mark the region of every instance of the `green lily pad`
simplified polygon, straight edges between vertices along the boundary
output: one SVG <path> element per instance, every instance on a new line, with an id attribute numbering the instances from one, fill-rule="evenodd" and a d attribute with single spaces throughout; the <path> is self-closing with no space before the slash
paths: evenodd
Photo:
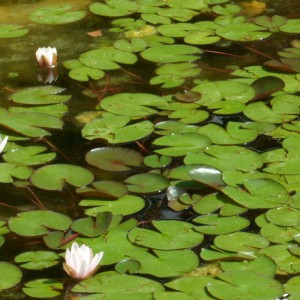
<path id="1" fill-rule="evenodd" d="M 96 148 L 89 151 L 86 155 L 86 160 L 89 164 L 97 167 L 104 170 L 121 172 L 119 171 L 126 171 L 130 170 L 134 167 L 141 165 L 143 161 L 143 156 L 138 152 L 134 150 L 126 148 L 116 147 L 105 147 L 101 148 Z"/>
<path id="2" fill-rule="evenodd" d="M 260 254 L 262 254 L 266 255 L 275 261 L 277 265 L 277 273 L 284 275 L 291 274 L 298 274 L 300 271 L 300 267 L 299 256 L 297 255 L 292 254 L 290 250 L 294 247 L 296 247 L 295 244 L 289 243 L 291 244 L 285 243 L 287 244 L 279 245 L 273 245 L 259 251 Z"/>
<path id="3" fill-rule="evenodd" d="M 126 0 L 121 3 L 117 3 L 112 1 L 107 2 L 107 4 L 103 3 L 92 3 L 89 7 L 90 11 L 95 14 L 98 15 L 109 17 L 119 17 L 128 15 L 134 12 L 137 8 L 137 6 L 131 1 L 126 1 Z"/>
<path id="4" fill-rule="evenodd" d="M 66 89 L 54 86 L 43 86 L 41 87 L 31 87 L 22 89 L 16 92 L 9 97 L 9 100 L 12 100 L 13 102 L 21 104 L 38 105 L 52 104 L 64 102 L 70 100 L 71 96 L 69 95 L 58 95 Z"/>
<path id="5" fill-rule="evenodd" d="M 20 213 L 15 217 L 10 218 L 8 224 L 10 230 L 22 236 L 33 236 L 31 237 L 43 235 L 49 233 L 49 229 L 61 230 L 64 231 L 68 229 L 71 224 L 72 220 L 67 216 L 60 213 L 44 210 L 39 211 L 32 211 Z"/>
<path id="6" fill-rule="evenodd" d="M 60 290 L 63 290 L 63 284 L 60 282 L 52 279 L 40 278 L 42 279 L 38 279 L 27 282 L 22 289 L 24 293 L 25 294 L 30 297 L 37 298 L 50 298 L 55 297 L 61 294 Z"/>
<path id="7" fill-rule="evenodd" d="M 159 33 L 165 36 L 173 37 L 177 38 L 182 37 L 180 38 L 190 35 L 191 32 L 195 32 L 200 30 L 199 26 L 195 24 L 191 23 L 174 23 L 172 24 L 167 24 L 159 26 L 157 29 Z"/>
<path id="8" fill-rule="evenodd" d="M 13 164 L 22 165 L 37 165 L 46 163 L 52 160 L 56 157 L 56 153 L 46 153 L 42 154 L 42 152 L 46 151 L 48 149 L 46 147 L 38 146 L 28 146 L 30 147 L 25 147 L 6 152 L 3 156 L 4 160 L 9 163 Z"/>
<path id="9" fill-rule="evenodd" d="M 13 287 L 21 282 L 22 277 L 22 273 L 20 269 L 16 266 L 12 264 L 2 261 L 1 260 L 0 264 L 1 269 L 6 271 L 5 272 L 1 272 L 0 277 L 0 290 L 8 289 Z"/>
<path id="10" fill-rule="evenodd" d="M 23 179 L 27 179 L 31 176 L 32 172 L 32 170 L 26 166 L 18 165 L 19 164 L 5 163 L 0 163 L 0 182 L 5 183 L 10 183 L 14 181 L 14 178 Z"/>
<path id="11" fill-rule="evenodd" d="M 283 287 L 279 282 L 272 278 L 265 276 L 260 273 L 251 271 L 230 271 L 222 273 L 217 277 L 223 281 L 214 281 L 207 286 L 208 292 L 218 299 L 226 300 L 239 299 L 247 300 L 270 299 L 274 299 L 278 298 L 282 296 L 284 292 Z"/>
<path id="12" fill-rule="evenodd" d="M 252 171 L 259 168 L 263 166 L 263 162 L 259 154 L 246 148 L 241 147 L 237 146 L 222 146 L 214 145 L 205 149 L 198 153 L 188 153 L 184 160 L 185 164 L 202 164 L 210 166 L 221 171 L 230 170 L 240 170 L 246 172 Z"/>
<path id="13" fill-rule="evenodd" d="M 62 120 L 54 116 L 42 113 L 30 112 L 26 112 L 12 113 L 0 107 L 0 124 L 6 128 L 8 128 L 13 131 L 30 137 L 41 137 L 47 135 L 51 133 L 44 129 L 39 127 L 58 129 L 62 129 L 63 124 Z"/>
<path id="14" fill-rule="evenodd" d="M 118 273 L 127 273 L 132 274 L 136 273 L 140 270 L 141 266 L 141 265 L 137 260 L 131 259 L 126 259 L 116 264 L 115 269 Z"/>
<path id="15" fill-rule="evenodd" d="M 240 214 L 241 214 L 247 211 L 247 208 L 243 207 L 239 205 L 224 194 L 217 192 L 219 193 L 215 193 L 209 194 L 205 196 L 199 201 L 197 203 L 193 204 L 193 210 L 200 214 L 207 214 L 215 212 L 218 210 L 220 215 L 225 217 L 226 216 L 234 216 Z"/>
<path id="16" fill-rule="evenodd" d="M 118 63 L 127 64 L 134 64 L 137 60 L 136 55 L 127 51 L 123 51 L 112 47 L 104 47 L 95 50 L 91 50 L 80 55 L 79 59 L 81 63 L 88 67 L 97 69 L 106 70 L 112 70 L 122 68 Z"/>
<path id="17" fill-rule="evenodd" d="M 285 291 L 289 294 L 289 299 L 292 300 L 297 300 L 300 296 L 300 276 L 296 276 L 288 280 L 286 284 L 284 284 Z"/>
<path id="18" fill-rule="evenodd" d="M 157 110 L 150 107 L 163 107 L 167 105 L 167 101 L 161 97 L 155 95 L 144 93 L 121 93 L 116 95 L 115 95 L 104 98 L 100 103 L 100 107 L 105 110 L 114 114 L 135 117 L 143 117 L 157 113 Z"/>
<path id="19" fill-rule="evenodd" d="M 85 199 L 80 201 L 79 205 L 84 207 L 88 207 L 92 206 L 92 208 L 85 209 L 85 213 L 90 216 L 95 216 L 99 213 L 104 212 L 111 212 L 115 215 L 129 215 L 137 212 L 143 209 L 145 205 L 144 200 L 140 197 L 132 195 L 125 195 L 116 200 L 89 199 Z"/>
<path id="20" fill-rule="evenodd" d="M 289 201 L 290 197 L 288 191 L 278 182 L 274 180 L 265 178 L 249 179 L 244 182 L 244 188 L 238 187 L 233 187 L 227 186 L 221 190 L 222 192 L 239 204 L 245 207 L 253 209 L 264 208 L 275 208 L 279 207 Z"/>
<path id="21" fill-rule="evenodd" d="M 70 5 L 64 4 L 66 5 L 54 5 L 37 9 L 34 11 L 29 15 L 29 19 L 37 23 L 42 24 L 63 24 L 68 23 L 75 22 L 85 17 L 86 16 L 86 12 L 82 10 L 75 11 L 71 9 L 74 8 Z"/>
<path id="22" fill-rule="evenodd" d="M 137 174 L 130 177 L 125 180 L 127 184 L 128 190 L 135 193 L 139 193 L 143 194 L 146 193 L 158 192 L 163 190 L 169 186 L 169 180 L 164 176 L 159 174 L 149 173 L 143 173 L 141 174 Z"/>
<path id="23" fill-rule="evenodd" d="M 104 139 L 113 144 L 118 143 L 124 143 L 138 140 L 143 138 L 151 134 L 153 130 L 154 125 L 149 121 L 141 121 L 133 124 L 127 125 L 131 120 L 128 116 L 110 116 L 102 118 L 97 118 L 86 124 L 82 130 L 82 136 L 90 140 L 97 139 Z"/>
<path id="24" fill-rule="evenodd" d="M 160 283 L 144 277 L 122 274 L 113 271 L 109 271 L 100 273 L 88 279 L 83 281 L 76 285 L 72 288 L 72 292 L 79 293 L 95 293 L 104 294 L 108 297 L 114 295 L 112 296 L 118 297 L 118 295 L 131 294 L 138 293 L 140 297 L 144 299 L 144 294 L 146 297 L 149 292 L 151 294 L 155 291 L 160 291 L 164 290 L 163 286 Z"/>
<path id="25" fill-rule="evenodd" d="M 170 251 L 160 250 L 153 250 L 152 249 L 153 253 L 146 251 L 140 251 L 136 253 L 129 255 L 133 258 L 137 260 L 141 263 L 141 270 L 138 272 L 144 274 L 149 274 L 161 278 L 165 278 L 177 276 L 181 276 L 195 269 L 199 265 L 199 260 L 197 256 L 193 251 L 188 249 L 183 250 L 174 250 Z"/>
<path id="26" fill-rule="evenodd" d="M 160 154 L 170 156 L 181 156 L 185 155 L 189 153 L 198 152 L 204 149 L 210 145 L 211 141 L 207 136 L 197 133 L 190 132 L 192 133 L 179 134 L 175 134 L 167 136 L 160 137 L 154 140 L 153 144 L 160 146 L 166 146 L 167 147 L 154 151 Z"/>
<path id="27" fill-rule="evenodd" d="M 128 190 L 127 186 L 123 183 L 117 181 L 105 180 L 101 180 L 103 181 L 99 181 L 93 182 L 91 183 L 92 187 L 84 187 L 76 189 L 76 192 L 82 195 L 89 197 L 98 197 L 109 198 L 114 199 L 119 198 L 124 195 L 128 192 Z"/>
<path id="28" fill-rule="evenodd" d="M 29 112 L 33 112 L 51 115 L 59 118 L 63 117 L 68 111 L 68 106 L 62 103 L 57 103 L 59 104 L 47 105 L 40 106 L 24 107 L 11 107 L 7 110 L 11 113 L 18 113 Z"/>
<path id="29" fill-rule="evenodd" d="M 282 206 L 275 209 L 271 209 L 267 211 L 266 215 L 266 219 L 270 222 L 276 225 L 281 226 L 300 226 L 300 210 L 291 208 L 291 207 L 286 206 Z"/>
<path id="30" fill-rule="evenodd" d="M 257 138 L 258 134 L 257 130 L 254 128 L 244 128 L 243 125 L 245 123 L 235 122 L 229 121 L 226 126 L 226 129 L 216 124 L 211 123 L 203 126 L 199 128 L 198 133 L 204 134 L 210 138 L 214 144 L 226 145 L 235 144 L 240 144 L 249 142 L 253 141 Z"/>
<path id="31" fill-rule="evenodd" d="M 62 190 L 64 186 L 65 182 L 77 187 L 81 187 L 86 185 L 93 181 L 94 177 L 93 173 L 86 169 L 82 167 L 73 165 L 65 164 L 54 164 L 52 165 L 44 166 L 35 171 L 31 177 L 31 181 L 33 185 L 42 189 L 49 190 Z"/>
<path id="32" fill-rule="evenodd" d="M 32 251 L 28 252 L 24 252 L 20 254 L 15 257 L 15 262 L 21 264 L 20 266 L 25 269 L 34 270 L 40 270 L 48 268 L 53 266 L 59 263 L 60 256 L 54 252 L 48 251 Z"/>
<path id="33" fill-rule="evenodd" d="M 162 63 L 170 63 L 179 62 L 192 61 L 196 60 L 200 58 L 199 55 L 202 51 L 199 48 L 191 46 L 185 45 L 166 45 L 162 46 L 149 48 L 141 52 L 141 56 L 145 59 L 153 62 Z"/>
<path id="34" fill-rule="evenodd" d="M 194 300 L 198 299 L 205 300 L 210 300 L 214 299 L 206 292 L 206 288 L 211 282 L 215 281 L 215 279 L 209 276 L 197 276 L 191 277 L 193 276 L 189 277 L 185 277 L 176 279 L 169 282 L 165 283 L 165 286 L 174 290 L 183 292 L 178 296 L 178 300 Z M 170 293 L 168 298 L 165 299 L 172 299 L 177 300 L 176 296 L 173 299 L 173 293 Z M 164 300 L 164 298 L 161 299 Z"/>
<path id="35" fill-rule="evenodd" d="M 155 154 L 153 155 L 151 155 L 144 157 L 144 161 L 143 161 L 145 165 L 150 167 L 153 168 L 164 168 L 170 164 L 172 162 L 172 158 L 171 158 L 168 156 L 159 156 Z"/>
<path id="36" fill-rule="evenodd" d="M 142 39 L 138 38 L 132 38 L 130 41 L 123 39 L 118 40 L 113 44 L 115 48 L 123 51 L 134 52 L 139 52 L 147 48 L 147 42 Z"/>
<path id="37" fill-rule="evenodd" d="M 199 223 L 205 225 L 201 226 L 195 227 L 195 230 L 202 233 L 212 235 L 218 235 L 231 233 L 245 228 L 249 226 L 250 224 L 249 220 L 246 219 L 241 217 L 236 216 L 228 217 L 219 217 L 219 216 L 215 214 L 211 214 L 209 215 L 204 215 L 197 217 L 193 219 L 193 222 Z"/>
<path id="38" fill-rule="evenodd" d="M 71 227 L 72 230 L 79 233 L 89 237 L 93 237 L 98 236 L 103 233 L 107 230 L 112 220 L 112 214 L 109 212 L 105 212 L 97 214 L 95 220 L 91 217 L 83 218 L 75 220 L 72 224 Z"/>
<path id="39" fill-rule="evenodd" d="M 180 221 L 170 220 L 163 221 L 153 221 L 152 224 L 157 231 L 141 228 L 137 227 L 130 231 L 128 235 L 129 240 L 133 243 L 146 247 L 153 249 L 169 250 L 190 248 L 199 244 L 203 241 L 203 235 L 195 231 L 195 226 L 189 223 Z"/>
<path id="40" fill-rule="evenodd" d="M 277 267 L 276 263 L 270 258 L 264 255 L 260 255 L 255 259 L 251 260 L 237 261 L 222 261 L 220 264 L 220 268 L 224 271 L 252 271 L 260 273 L 265 276 L 271 277 L 272 278 L 276 275 Z"/>
<path id="41" fill-rule="evenodd" d="M 259 249 L 265 248 L 269 246 L 269 241 L 263 237 L 261 235 L 247 232 L 236 232 L 234 233 L 229 233 L 231 234 L 217 236 L 214 240 L 214 242 L 215 246 L 222 250 L 236 252 L 253 252 Z"/>
<path id="42" fill-rule="evenodd" d="M 280 27 L 280 31 L 288 33 L 300 33 L 299 27 L 300 21 L 299 19 L 289 19 L 285 24 Z"/>
<path id="43" fill-rule="evenodd" d="M 260 26 L 266 27 L 273 32 L 278 31 L 279 31 L 279 28 L 288 22 L 288 19 L 282 16 L 276 15 L 270 16 L 262 15 L 255 18 L 254 23 Z"/>
<path id="44" fill-rule="evenodd" d="M 254 98 L 255 94 L 255 90 L 249 85 L 245 83 L 232 81 L 217 81 L 213 82 L 207 82 L 201 83 L 193 88 L 192 91 L 197 92 L 201 94 L 201 99 L 196 102 L 202 105 L 208 106 L 223 100 L 232 101 L 238 101 L 244 103 L 246 103 L 250 100 Z"/>
<path id="45" fill-rule="evenodd" d="M 25 26 L 14 24 L 0 24 L 0 38 L 15 38 L 20 37 L 26 35 L 29 31 L 30 30 L 23 27 Z"/>
<path id="46" fill-rule="evenodd" d="M 102 78 L 105 76 L 105 72 L 99 69 L 97 69 L 85 66 L 81 66 L 73 69 L 68 73 L 69 77 L 75 80 L 82 81 L 89 81 L 90 79 L 97 80 Z"/>

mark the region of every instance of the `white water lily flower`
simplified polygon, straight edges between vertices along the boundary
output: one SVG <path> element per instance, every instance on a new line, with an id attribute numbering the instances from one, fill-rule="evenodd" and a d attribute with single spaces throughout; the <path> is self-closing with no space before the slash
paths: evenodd
<path id="1" fill-rule="evenodd" d="M 2 140 L 1 136 L 0 139 L 0 154 L 2 152 L 5 147 L 8 140 L 8 136 L 7 136 Z"/>
<path id="2" fill-rule="evenodd" d="M 66 250 L 66 254 L 65 258 L 66 262 L 63 265 L 65 271 L 73 278 L 81 279 L 85 279 L 91 276 L 97 271 L 100 266 L 99 264 L 103 256 L 103 252 L 93 255 L 93 252 L 91 248 L 84 244 L 80 246 L 75 242 L 71 245 L 71 251 L 69 248 Z"/>
<path id="3" fill-rule="evenodd" d="M 38 48 L 38 50 L 36 52 L 36 58 L 39 66 L 42 67 L 46 67 L 48 68 L 55 67 L 57 63 L 57 51 L 55 47 L 54 48 L 48 47 L 41 47 L 43 48 Z"/>

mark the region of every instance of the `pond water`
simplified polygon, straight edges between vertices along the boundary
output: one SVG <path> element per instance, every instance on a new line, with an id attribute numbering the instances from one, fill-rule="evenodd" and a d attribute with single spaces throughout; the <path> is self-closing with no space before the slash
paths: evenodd
<path id="1" fill-rule="evenodd" d="M 26 1 L 0 0 L 0 136 L 8 136 L 8 142 L 1 154 L 0 169 L 0 299 L 46 299 L 167 300 L 241 299 L 246 300 L 299 299 L 300 267 L 299 233 L 300 229 L 300 134 L 299 108 L 300 104 L 300 11 L 298 1 L 156 0 L 107 0 L 103 1 L 55 0 Z M 102 266 L 84 279 L 64 271 L 65 252 L 75 242 L 89 246 L 95 254 L 103 251 Z M 58 64 L 48 67 L 37 65 L 36 51 L 42 47 L 56 47 Z"/>

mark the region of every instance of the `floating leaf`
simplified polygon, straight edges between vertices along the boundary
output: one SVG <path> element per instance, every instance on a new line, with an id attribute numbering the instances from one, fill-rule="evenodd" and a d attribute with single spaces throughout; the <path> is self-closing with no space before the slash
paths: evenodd
<path id="1" fill-rule="evenodd" d="M 262 235 L 252 233 L 244 232 L 236 232 L 234 233 L 229 233 L 231 234 L 217 236 L 214 240 L 214 242 L 215 246 L 222 250 L 236 252 L 251 252 L 255 251 L 259 249 L 265 248 L 269 246 L 269 241 L 261 236 Z"/>
<path id="2" fill-rule="evenodd" d="M 205 148 L 209 146 L 211 141 L 207 136 L 198 133 L 192 133 L 181 134 L 175 134 L 167 136 L 160 137 L 153 141 L 153 145 L 165 146 L 167 147 L 154 151 L 160 154 L 170 156 L 182 156 L 188 153 L 198 152 Z"/>
<path id="3" fill-rule="evenodd" d="M 48 268 L 53 266 L 59 263 L 60 256 L 54 252 L 48 251 L 32 251 L 28 252 L 24 252 L 20 254 L 15 257 L 15 262 L 21 264 L 20 266 L 25 269 L 34 270 L 40 270 Z"/>
<path id="4" fill-rule="evenodd" d="M 289 19 L 285 24 L 280 27 L 280 31 L 288 33 L 300 33 L 299 27 L 300 23 L 300 20 L 298 19 Z"/>
<path id="5" fill-rule="evenodd" d="M 268 299 L 274 299 L 278 298 L 282 296 L 284 292 L 282 285 L 277 281 L 269 277 L 265 276 L 260 273 L 251 271 L 228 271 L 221 274 L 217 277 L 223 281 L 214 281 L 207 286 L 208 292 L 218 299 L 226 300 L 239 299 L 247 300 Z"/>
<path id="6" fill-rule="evenodd" d="M 144 157 L 144 164 L 152 168 L 164 168 L 169 165 L 172 161 L 172 159 L 168 156 L 160 156 L 153 154 L 155 155 L 151 155 Z"/>
<path id="7" fill-rule="evenodd" d="M 40 127 L 57 129 L 61 129 L 64 123 L 57 117 L 42 113 L 29 112 L 11 113 L 0 107 L 0 125 L 10 129 L 15 132 L 31 137 L 41 137 L 46 135 L 50 135 L 50 133 Z"/>
<path id="8" fill-rule="evenodd" d="M 139 193 L 143 194 L 146 193 L 159 192 L 163 190 L 169 186 L 169 181 L 163 176 L 159 174 L 149 173 L 145 173 L 143 174 L 137 174 L 130 177 L 125 180 L 127 184 L 128 190 L 135 193 Z"/>
<path id="9" fill-rule="evenodd" d="M 72 288 L 72 292 L 79 293 L 97 293 L 104 294 L 108 297 L 114 295 L 116 298 L 118 294 L 123 297 L 124 293 L 133 295 L 138 294 L 140 298 L 138 299 L 144 298 L 148 293 L 152 294 L 154 291 L 159 291 L 164 290 L 163 286 L 158 282 L 143 277 L 124 274 L 120 274 L 116 272 L 112 271 L 102 272 L 86 280 L 79 283 Z"/>
<path id="10" fill-rule="evenodd" d="M 132 120 L 126 116 L 110 116 L 102 118 L 95 119 L 90 122 L 86 124 L 82 130 L 82 136 L 90 140 L 99 138 L 104 139 L 113 144 L 116 143 L 122 143 L 134 141 L 141 139 L 151 134 L 153 130 L 153 124 L 149 121 L 142 121 L 134 124 L 126 125 Z"/>
<path id="11" fill-rule="evenodd" d="M 20 269 L 16 266 L 12 264 L 2 261 L 0 263 L 0 268 L 6 272 L 0 272 L 0 290 L 8 289 L 13 287 L 19 283 L 21 282 L 22 277 L 22 273 Z"/>
<path id="12" fill-rule="evenodd" d="M 93 181 L 94 175 L 88 170 L 82 167 L 73 165 L 63 164 L 56 164 L 45 166 L 35 171 L 31 177 L 31 181 L 33 185 L 42 189 L 49 190 L 62 190 L 64 186 L 65 182 L 77 187 L 81 187 L 86 185 Z"/>
<path id="13" fill-rule="evenodd" d="M 191 46 L 185 45 L 164 45 L 166 46 L 162 46 L 149 48 L 141 52 L 141 56 L 145 59 L 151 61 L 159 63 L 169 63 L 189 61 L 193 61 L 199 59 L 198 53 L 199 54 L 203 52 L 199 49 L 199 48 Z"/>
<path id="14" fill-rule="evenodd" d="M 60 295 L 60 292 L 63 288 L 63 284 L 60 282 L 52 279 L 48 279 L 42 278 L 43 279 L 38 279 L 30 281 L 26 283 L 22 290 L 27 296 L 35 298 L 51 298 Z"/>
<path id="15" fill-rule="evenodd" d="M 49 233 L 48 227 L 50 229 L 60 230 L 64 231 L 68 229 L 71 224 L 72 220 L 67 216 L 56 212 L 44 210 L 38 211 L 32 211 L 20 213 L 15 217 L 10 218 L 8 223 L 10 230 L 22 236 L 38 236 L 43 235 Z"/>
<path id="16" fill-rule="evenodd" d="M 173 220 L 163 220 L 161 221 L 153 221 L 152 224 L 157 231 L 150 230 L 137 227 L 130 231 L 128 237 L 131 242 L 146 247 L 153 249 L 169 250 L 176 249 L 183 249 L 192 247 L 197 245 L 201 243 L 203 239 L 203 235 L 199 233 L 195 232 L 195 228 L 192 224 L 185 222 Z"/>
<path id="17" fill-rule="evenodd" d="M 29 31 L 30 30 L 25 28 L 21 25 L 13 24 L 0 24 L 0 38 L 15 38 L 20 37 L 26 35 Z"/>
<path id="18" fill-rule="evenodd" d="M 9 100 L 11 100 L 15 102 L 15 103 L 35 105 L 39 105 L 52 104 L 64 102 L 70 100 L 71 96 L 69 95 L 58 95 L 66 89 L 54 86 L 43 86 L 41 87 L 31 87 L 22 89 L 16 92 L 9 97 Z"/>
<path id="19" fill-rule="evenodd" d="M 122 68 L 118 63 L 127 64 L 133 64 L 138 60 L 135 54 L 126 51 L 122 51 L 118 49 L 111 47 L 103 47 L 95 50 L 91 50 L 80 55 L 79 59 L 81 63 L 88 67 L 97 69 L 106 70 L 112 70 Z"/>
<path id="20" fill-rule="evenodd" d="M 144 208 L 145 204 L 144 200 L 140 197 L 132 195 L 125 195 L 116 200 L 103 200 L 91 199 L 81 200 L 79 204 L 80 206 L 87 207 L 94 206 L 86 210 L 85 213 L 90 216 L 95 216 L 99 213 L 104 212 L 111 212 L 115 215 L 129 215 L 137 212 Z"/>
<path id="21" fill-rule="evenodd" d="M 42 154 L 42 152 L 46 151 L 48 149 L 46 147 L 38 146 L 28 146 L 30 147 L 25 147 L 6 152 L 3 156 L 4 160 L 9 163 L 13 164 L 22 165 L 37 165 L 46 163 L 52 160 L 56 157 L 56 153 L 46 153 Z"/>
<path id="22" fill-rule="evenodd" d="M 196 227 L 195 226 L 195 230 L 202 233 L 212 235 L 218 235 L 231 233 L 245 228 L 249 226 L 250 222 L 246 219 L 241 217 L 236 216 L 228 217 L 219 217 L 219 216 L 215 214 L 212 214 L 208 215 L 204 215 L 197 217 L 193 219 L 193 222 L 199 223 L 205 225 Z"/>
<path id="23" fill-rule="evenodd" d="M 116 147 L 105 147 L 101 148 L 97 148 L 93 149 L 86 154 L 86 160 L 89 164 L 105 170 L 112 171 L 126 171 L 130 170 L 134 167 L 141 165 L 143 161 L 143 156 L 138 152 L 134 150 L 126 148 Z"/>
<path id="24" fill-rule="evenodd" d="M 114 114 L 135 117 L 143 117 L 157 113 L 157 110 L 150 107 L 163 107 L 167 105 L 166 100 L 161 97 L 152 94 L 142 93 L 121 93 L 115 95 L 104 98 L 100 103 L 100 107 L 105 110 Z"/>
<path id="25" fill-rule="evenodd" d="M 70 5 L 66 4 L 64 5 L 54 5 L 46 7 L 39 8 L 35 10 L 29 15 L 29 19 L 37 23 L 44 24 L 63 24 L 68 23 L 75 22 L 85 17 L 86 16 L 86 12 L 82 10 L 75 11 L 71 9 L 74 8 Z"/>
<path id="26" fill-rule="evenodd" d="M 21 166 L 17 164 L 7 163 L 0 163 L 0 182 L 5 183 L 9 183 L 14 181 L 13 177 L 14 178 L 23 179 L 27 179 L 31 176 L 32 172 L 32 170 L 26 166 Z"/>
<path id="27" fill-rule="evenodd" d="M 140 270 L 141 266 L 141 265 L 137 260 L 131 259 L 126 259 L 116 264 L 115 269 L 118 273 L 127 273 L 132 274 L 136 273 Z"/>
<path id="28" fill-rule="evenodd" d="M 93 237 L 98 236 L 106 231 L 112 220 L 112 214 L 109 212 L 104 212 L 96 215 L 96 219 L 95 220 L 91 217 L 83 218 L 76 220 L 72 223 L 71 228 L 74 231 L 89 237 Z"/>

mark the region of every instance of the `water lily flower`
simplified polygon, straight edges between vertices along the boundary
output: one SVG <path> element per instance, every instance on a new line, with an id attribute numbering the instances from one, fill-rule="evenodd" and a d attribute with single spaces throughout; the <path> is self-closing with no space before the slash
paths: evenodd
<path id="1" fill-rule="evenodd" d="M 98 253 L 94 255 L 91 248 L 84 244 L 80 246 L 75 242 L 71 245 L 71 249 L 67 248 L 65 258 L 66 262 L 63 265 L 64 269 L 67 273 L 67 274 L 73 278 L 80 279 L 85 279 L 91 276 L 97 271 L 100 266 L 99 264 L 103 256 L 103 252 Z"/>
<path id="2" fill-rule="evenodd" d="M 5 147 L 8 140 L 8 136 L 7 136 L 2 140 L 1 136 L 0 139 L 0 154 L 2 152 Z"/>
<path id="3" fill-rule="evenodd" d="M 36 52 L 36 57 L 38 64 L 40 67 L 44 67 L 51 68 L 56 66 L 57 62 L 57 51 L 55 47 L 54 48 L 48 47 L 41 47 L 43 48 L 38 48 L 38 50 Z"/>

